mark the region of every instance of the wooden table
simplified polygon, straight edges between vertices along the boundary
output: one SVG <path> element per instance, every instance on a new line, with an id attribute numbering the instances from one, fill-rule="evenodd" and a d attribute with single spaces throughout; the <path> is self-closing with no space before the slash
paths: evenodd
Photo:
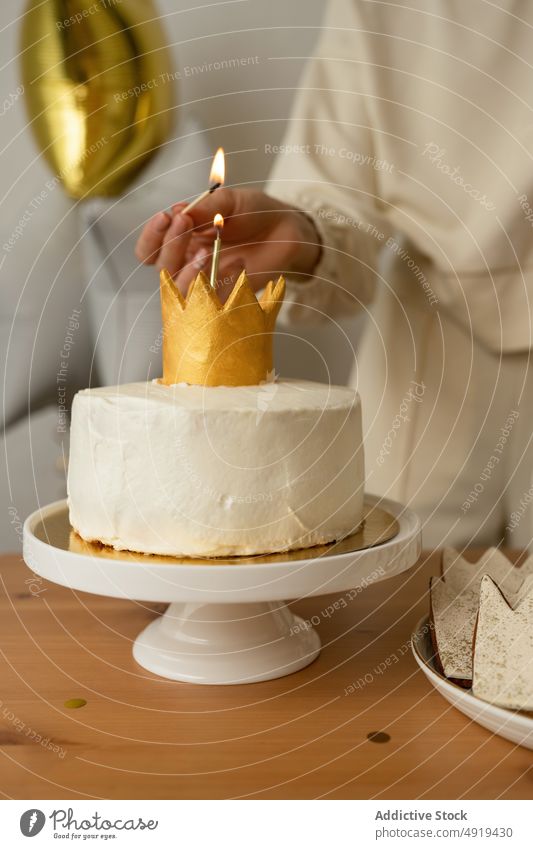
<path id="1" fill-rule="evenodd" d="M 408 644 L 412 628 L 428 607 L 427 590 L 430 575 L 438 573 L 438 554 L 425 557 L 407 574 L 363 590 L 355 599 L 340 603 L 332 616 L 326 609 L 338 597 L 321 597 L 294 604 L 299 614 L 316 622 L 324 646 L 320 659 L 300 673 L 265 683 L 232 687 L 203 687 L 160 680 L 135 664 L 131 651 L 132 639 L 163 607 L 80 594 L 34 579 L 18 556 L 0 558 L 2 581 L 1 616 L 0 790 L 8 798 L 446 798 L 532 798 L 533 778 L 531 753 L 497 737 L 465 718 L 433 690 L 415 664 Z M 64 702 L 77 698 L 87 701 L 84 707 L 70 709 Z"/>

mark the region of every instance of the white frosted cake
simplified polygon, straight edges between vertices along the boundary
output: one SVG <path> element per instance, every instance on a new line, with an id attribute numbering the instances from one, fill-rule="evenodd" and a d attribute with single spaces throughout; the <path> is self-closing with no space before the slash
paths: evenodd
<path id="1" fill-rule="evenodd" d="M 163 555 L 216 556 L 248 555 L 289 550 L 335 541 L 356 531 L 362 520 L 364 472 L 360 400 L 355 390 L 303 381 L 285 381 L 245 386 L 164 385 L 156 381 L 80 391 L 75 397 L 72 410 L 68 492 L 71 525 L 83 539 L 122 549 Z"/>

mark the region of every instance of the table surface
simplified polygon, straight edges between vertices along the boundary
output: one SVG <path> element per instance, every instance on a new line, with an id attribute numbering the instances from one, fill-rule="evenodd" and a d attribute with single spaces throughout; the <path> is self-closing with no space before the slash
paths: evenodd
<path id="1" fill-rule="evenodd" d="M 0 557 L 2 588 L 0 619 L 0 790 L 5 798 L 387 798 L 408 799 L 531 798 L 533 784 L 532 753 L 491 734 L 454 709 L 433 690 L 410 654 L 410 635 L 415 624 L 428 609 L 428 577 L 439 572 L 439 554 L 424 555 L 410 572 L 351 594 L 308 599 L 292 605 L 297 613 L 317 624 L 324 648 L 318 660 L 301 672 L 266 683 L 229 687 L 194 686 L 160 679 L 139 667 L 132 658 L 132 640 L 165 606 L 104 598 L 71 591 L 34 577 L 18 556 Z M 64 704 L 73 699 L 85 699 L 86 705 L 71 709 Z M 334 614 L 327 607 L 338 600 Z"/>

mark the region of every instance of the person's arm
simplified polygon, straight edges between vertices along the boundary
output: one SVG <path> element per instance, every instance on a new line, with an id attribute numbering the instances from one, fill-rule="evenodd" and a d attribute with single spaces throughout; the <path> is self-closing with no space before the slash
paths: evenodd
<path id="1" fill-rule="evenodd" d="M 335 315 L 356 312 L 373 298 L 376 278 L 376 257 L 386 238 L 387 229 L 384 215 L 378 201 L 378 153 L 375 148 L 375 138 L 366 107 L 364 35 L 360 32 L 356 4 L 353 0 L 334 0 L 329 6 L 316 52 L 305 70 L 293 108 L 289 128 L 278 153 L 267 189 L 270 194 L 301 208 L 314 221 L 322 247 L 321 257 L 309 281 L 302 285 L 302 278 L 289 280 L 287 295 L 290 319 L 311 322 L 322 314 Z"/>
<path id="2" fill-rule="evenodd" d="M 358 93 L 359 67 L 343 60 L 358 53 L 354 0 L 336 0 L 331 5 L 316 57 L 310 61 L 297 96 L 290 128 L 281 148 L 296 153 L 279 153 L 268 193 L 221 188 L 184 215 L 185 203 L 175 204 L 172 216 L 160 212 L 145 226 L 136 249 L 139 260 L 169 269 L 183 293 L 198 270 L 208 266 L 214 234 L 211 224 L 215 213 L 220 211 L 226 220 L 219 276 L 220 293 L 223 298 L 244 266 L 256 290 L 280 273 L 288 275 L 287 300 L 291 319 L 315 322 L 323 315 L 356 311 L 372 298 L 375 282 L 375 257 L 381 241 L 371 228 L 381 219 L 377 207 L 372 133 L 366 118 L 363 95 Z M 352 153 L 364 162 L 356 166 L 349 158 Z"/>

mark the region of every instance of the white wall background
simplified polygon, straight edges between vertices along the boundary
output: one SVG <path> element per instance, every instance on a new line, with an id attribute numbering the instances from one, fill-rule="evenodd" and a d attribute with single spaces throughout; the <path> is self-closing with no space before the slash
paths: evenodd
<path id="1" fill-rule="evenodd" d="M 58 430 L 56 378 L 67 318 L 78 305 L 85 285 L 101 278 L 102 269 L 91 267 L 90 241 L 95 232 L 86 232 L 87 215 L 58 188 L 48 192 L 39 206 L 34 204 L 52 175 L 33 141 L 21 96 L 0 117 L 0 249 L 29 208 L 32 213 L 12 251 L 0 250 L 0 362 L 2 366 L 2 420 L 5 426 L 0 475 L 0 550 L 19 547 L 18 521 L 37 505 L 63 496 L 64 486 L 64 456 L 68 449 L 65 435 Z M 321 0 L 239 0 L 212 3 L 189 0 L 160 0 L 158 8 L 164 20 L 180 76 L 174 136 L 163 155 L 150 164 L 149 179 L 190 153 L 191 144 L 210 152 L 221 144 L 227 150 L 228 182 L 234 185 L 262 184 L 273 162 L 264 145 L 279 143 L 289 120 L 293 95 L 306 57 L 311 55 L 325 5 Z M 353 358 L 349 341 L 357 333 L 357 324 L 348 322 L 341 328 L 331 325 L 318 329 L 298 329 L 293 336 L 283 336 L 278 340 L 277 369 L 283 375 L 315 378 L 340 383 L 347 381 Z M 148 271 L 132 271 L 132 215 L 138 223 L 158 209 L 161 184 L 155 178 L 145 192 L 143 175 L 126 201 L 128 212 L 106 212 L 101 223 L 109 240 L 118 239 L 128 219 L 127 238 L 115 256 L 113 273 L 123 284 L 132 275 L 131 292 Z M 0 10 L 0 101 L 15 94 L 20 83 L 18 60 L 19 21 L 25 5 L 18 0 L 4 0 Z M 106 338 L 105 327 L 99 338 L 94 326 L 95 313 L 87 308 L 82 315 L 69 362 L 68 394 L 87 384 L 95 349 Z M 208 163 L 184 181 L 179 170 L 165 181 L 165 192 L 178 201 L 198 181 L 205 181 Z M 252 65 L 210 71 L 208 65 L 226 59 L 257 57 Z M 118 380 L 125 375 L 143 379 L 146 370 L 134 375 L 137 363 L 128 371 L 128 348 L 123 349 Z M 193 121 L 202 128 L 202 135 L 190 137 L 186 153 L 182 136 L 190 132 Z M 108 336 L 116 334 L 108 316 Z"/>

